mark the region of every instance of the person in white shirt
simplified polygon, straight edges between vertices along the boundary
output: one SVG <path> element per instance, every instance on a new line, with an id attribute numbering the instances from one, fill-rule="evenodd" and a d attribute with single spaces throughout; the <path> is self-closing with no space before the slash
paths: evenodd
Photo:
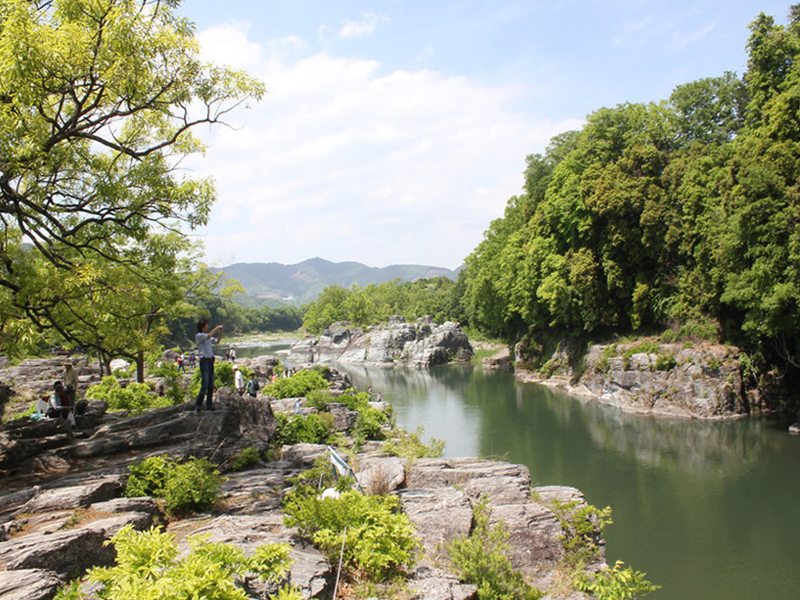
<path id="1" fill-rule="evenodd" d="M 235 381 L 234 380 L 236 390 L 239 395 L 243 395 L 245 388 L 245 383 L 243 374 L 235 365 L 233 368 L 234 373 Z"/>
<path id="2" fill-rule="evenodd" d="M 197 326 L 196 340 L 200 357 L 201 388 L 196 398 L 195 408 L 195 412 L 199 412 L 202 406 L 203 398 L 206 397 L 206 409 L 210 411 L 215 410 L 212 404 L 212 400 L 214 388 L 214 362 L 213 345 L 218 344 L 222 336 L 223 326 L 221 323 L 209 331 L 209 323 L 207 319 L 199 319 Z"/>

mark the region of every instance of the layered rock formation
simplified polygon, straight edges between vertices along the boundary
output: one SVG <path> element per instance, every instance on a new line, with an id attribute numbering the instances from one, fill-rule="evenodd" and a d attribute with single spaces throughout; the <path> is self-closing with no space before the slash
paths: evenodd
<path id="1" fill-rule="evenodd" d="M 574 352 L 560 345 L 540 372 L 532 372 L 518 367 L 517 374 L 519 379 L 563 388 L 573 394 L 590 398 L 632 412 L 710 419 L 742 416 L 757 408 L 745 392 L 738 358 L 738 349 L 717 345 L 691 346 L 639 342 L 591 346 L 577 369 Z"/>
<path id="2" fill-rule="evenodd" d="M 467 337 L 457 324 L 449 322 L 437 326 L 428 319 L 421 319 L 414 323 L 407 323 L 402 316 L 390 317 L 387 325 L 366 330 L 341 323 L 334 324 L 319 337 L 310 337 L 293 345 L 287 360 L 296 364 L 335 362 L 354 364 L 389 365 L 399 364 L 425 368 L 455 361 L 468 361 L 474 352 Z"/>

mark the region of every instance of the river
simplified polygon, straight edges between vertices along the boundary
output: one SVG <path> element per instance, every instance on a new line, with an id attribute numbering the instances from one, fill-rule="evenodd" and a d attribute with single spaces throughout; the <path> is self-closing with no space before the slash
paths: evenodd
<path id="1" fill-rule="evenodd" d="M 528 465 L 534 485 L 570 485 L 583 490 L 589 502 L 599 507 L 612 506 L 614 523 L 606 529 L 608 563 L 621 559 L 664 587 L 648 597 L 658 600 L 753 600 L 794 600 L 800 596 L 800 485 L 800 437 L 789 436 L 785 428 L 759 418 L 725 422 L 708 422 L 639 416 L 577 399 L 539 385 L 517 383 L 511 374 L 485 371 L 479 367 L 445 367 L 428 370 L 386 369 L 347 365 L 335 365 L 351 377 L 356 388 L 364 390 L 370 385 L 395 407 L 398 425 L 411 431 L 423 426 L 426 438 L 435 437 L 446 441 L 446 456 L 478 456 Z"/>

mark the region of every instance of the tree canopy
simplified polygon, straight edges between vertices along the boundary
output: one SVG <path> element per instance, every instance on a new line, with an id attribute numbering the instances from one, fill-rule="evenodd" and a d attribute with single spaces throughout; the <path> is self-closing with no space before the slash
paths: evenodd
<path id="1" fill-rule="evenodd" d="M 204 148 L 193 132 L 198 126 L 220 123 L 229 111 L 264 94 L 263 85 L 242 72 L 201 62 L 193 25 L 177 14 L 178 0 L 8 0 L 0 6 L 0 222 L 0 318 L 5 340 L 32 340 L 44 329 L 53 329 L 69 343 L 92 346 L 101 334 L 111 347 L 136 346 L 125 320 L 137 317 L 137 335 L 151 330 L 152 319 L 179 305 L 194 283 L 189 275 L 194 264 L 183 232 L 206 223 L 215 194 L 212 180 L 189 177 L 180 170 L 181 159 Z M 111 319 L 124 341 L 114 343 L 99 330 Z"/>
<path id="2" fill-rule="evenodd" d="M 686 335 L 736 341 L 773 360 L 800 367 L 800 197 L 800 6 L 793 6 L 786 26 L 761 13 L 750 26 L 748 69 L 742 78 L 730 73 L 678 86 L 668 100 L 650 104 L 626 104 L 593 112 L 582 129 L 554 138 L 544 155 L 528 156 L 524 194 L 510 199 L 503 217 L 491 223 L 482 241 L 465 262 L 463 307 L 471 324 L 513 341 L 551 329 L 569 333 L 671 329 Z"/>

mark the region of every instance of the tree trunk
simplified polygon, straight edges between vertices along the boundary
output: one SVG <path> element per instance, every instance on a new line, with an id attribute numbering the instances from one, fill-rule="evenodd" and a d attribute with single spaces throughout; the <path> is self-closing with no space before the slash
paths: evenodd
<path id="1" fill-rule="evenodd" d="M 136 375 L 138 383 L 144 383 L 144 351 L 140 350 L 137 354 L 136 359 Z"/>

